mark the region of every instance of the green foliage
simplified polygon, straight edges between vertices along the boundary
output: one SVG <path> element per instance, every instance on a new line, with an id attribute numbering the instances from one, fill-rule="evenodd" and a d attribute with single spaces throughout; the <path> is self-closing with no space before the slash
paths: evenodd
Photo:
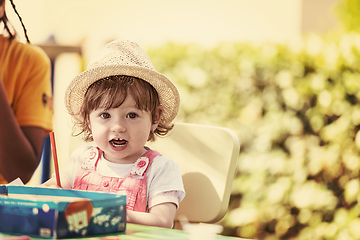
<path id="1" fill-rule="evenodd" d="M 335 7 L 336 12 L 339 19 L 343 24 L 344 28 L 348 31 L 354 31 L 359 32 L 360 30 L 360 2 L 357 0 L 341 0 Z"/>
<path id="2" fill-rule="evenodd" d="M 194 45 L 183 45 L 169 44 L 163 47 L 148 49 L 148 54 L 156 69 L 166 75 L 178 86 L 182 99 L 180 111 L 177 121 L 216 125 L 230 128 L 237 132 L 241 142 L 241 147 L 237 172 L 228 213 L 221 223 L 225 228 L 223 234 L 258 239 L 360 239 L 360 206 L 359 202 L 360 184 L 359 172 L 360 166 L 360 104 L 360 35 L 348 34 L 337 38 L 326 39 L 315 35 L 304 38 L 302 45 L 298 47 L 271 44 L 255 45 L 239 43 L 224 43 L 212 49 L 207 49 Z"/>

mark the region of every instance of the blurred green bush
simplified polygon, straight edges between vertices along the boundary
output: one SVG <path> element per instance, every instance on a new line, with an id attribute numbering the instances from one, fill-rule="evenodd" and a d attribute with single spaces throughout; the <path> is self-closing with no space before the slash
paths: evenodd
<path id="1" fill-rule="evenodd" d="M 210 49 L 194 45 L 184 45 L 170 44 L 160 47 L 148 49 L 147 52 L 156 69 L 168 77 L 178 86 L 182 99 L 178 121 L 224 126 L 233 129 L 239 135 L 241 146 L 237 172 L 228 213 L 221 222 L 225 229 L 223 234 L 227 235 L 270 240 L 281 239 L 360 239 L 360 206 L 359 202 L 360 180 L 359 176 L 360 162 L 360 90 L 360 34 L 350 33 L 340 36 L 321 37 L 316 35 L 309 35 L 297 46 L 288 46 L 272 44 L 253 45 L 241 43 L 224 43 Z"/>
<path id="2" fill-rule="evenodd" d="M 360 30 L 360 4 L 358 0 L 338 0 L 340 1 L 336 3 L 334 7 L 335 13 L 338 19 L 341 21 L 342 25 L 346 31 L 355 31 L 359 32 Z"/>

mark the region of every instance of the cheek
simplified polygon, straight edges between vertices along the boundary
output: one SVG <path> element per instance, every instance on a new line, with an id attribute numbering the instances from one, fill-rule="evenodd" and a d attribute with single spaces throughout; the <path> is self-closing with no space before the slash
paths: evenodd
<path id="1" fill-rule="evenodd" d="M 105 131 L 105 127 L 101 124 L 100 124 L 95 121 L 90 124 L 89 123 L 89 128 L 94 138 L 101 136 Z"/>
<path id="2" fill-rule="evenodd" d="M 145 123 L 141 123 L 143 124 L 137 125 L 132 127 L 131 130 L 129 128 L 128 130 L 132 132 L 133 135 L 139 138 L 147 138 L 151 130 L 151 128 L 152 124 L 147 122 Z"/>
<path id="3" fill-rule="evenodd" d="M 95 123 L 93 122 L 90 126 L 91 131 L 94 132 L 98 132 L 96 133 L 102 132 L 105 127 L 102 125 L 95 122 Z"/>

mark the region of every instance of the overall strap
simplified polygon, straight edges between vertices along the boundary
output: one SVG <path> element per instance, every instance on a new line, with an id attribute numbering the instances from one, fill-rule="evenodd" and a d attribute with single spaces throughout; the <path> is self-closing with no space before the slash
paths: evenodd
<path id="1" fill-rule="evenodd" d="M 98 161 L 100 158 L 103 152 L 100 148 L 96 147 L 91 147 L 83 153 L 83 159 L 81 164 L 81 168 L 84 170 L 86 170 L 95 171 Z"/>
<path id="2" fill-rule="evenodd" d="M 149 149 L 147 152 L 134 163 L 132 169 L 130 173 L 130 177 L 136 177 L 134 176 L 143 177 L 147 170 L 149 165 L 150 165 L 154 158 L 161 155 L 159 152 Z"/>

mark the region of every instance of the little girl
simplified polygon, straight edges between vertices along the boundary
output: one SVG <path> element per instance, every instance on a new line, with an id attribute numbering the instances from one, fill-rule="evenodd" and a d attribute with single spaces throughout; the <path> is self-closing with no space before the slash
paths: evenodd
<path id="1" fill-rule="evenodd" d="M 127 191 L 127 222 L 148 225 L 164 227 L 171 227 L 174 220 L 176 210 L 185 195 L 181 174 L 176 163 L 157 152 L 145 146 L 146 142 L 155 140 L 155 135 L 166 135 L 173 127 L 172 122 L 178 112 L 180 99 L 176 88 L 169 79 L 155 70 L 145 52 L 135 43 L 128 41 L 115 41 L 108 44 L 91 60 L 87 70 L 78 75 L 70 84 L 65 95 L 66 107 L 83 134 L 86 141 L 94 141 L 97 147 L 89 146 L 83 146 L 76 149 L 60 170 L 62 188 L 109 192 Z M 56 181 L 54 176 L 43 185 L 48 186 L 56 186 Z"/>

